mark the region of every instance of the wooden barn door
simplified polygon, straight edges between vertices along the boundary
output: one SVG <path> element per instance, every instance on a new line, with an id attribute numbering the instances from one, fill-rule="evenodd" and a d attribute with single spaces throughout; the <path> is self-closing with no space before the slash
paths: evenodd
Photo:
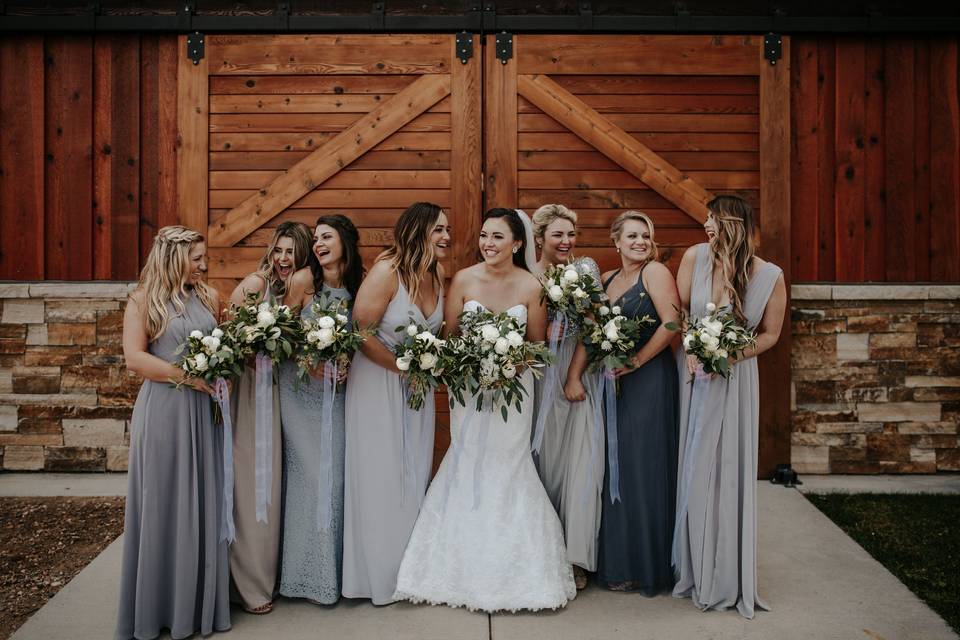
<path id="1" fill-rule="evenodd" d="M 366 263 L 392 241 L 392 228 L 401 211 L 420 199 L 441 205 L 455 221 L 454 256 L 467 256 L 476 229 L 474 213 L 480 209 L 481 64 L 479 57 L 459 62 L 453 35 L 280 35 L 276 36 L 210 36 L 205 41 L 206 54 L 197 66 L 183 56 L 179 70 L 180 158 L 178 168 L 181 219 L 190 226 L 205 230 L 208 238 L 211 283 L 228 293 L 240 278 L 254 270 L 277 224 L 289 219 L 312 225 L 320 214 L 345 212 L 359 228 Z M 464 266 L 452 257 L 447 270 Z M 186 52 L 186 40 L 181 38 L 181 52 Z"/>
<path id="2" fill-rule="evenodd" d="M 581 224 L 578 253 L 594 257 L 604 269 L 619 263 L 608 236 L 610 222 L 624 209 L 640 209 L 650 214 L 656 224 L 656 238 L 674 272 L 686 247 L 707 240 L 701 226 L 706 216 L 705 204 L 714 194 L 731 193 L 746 198 L 760 214 L 760 255 L 783 267 L 789 283 L 789 48 L 785 39 L 782 58 L 773 66 L 763 58 L 763 38 L 738 36 L 675 36 L 528 35 L 512 36 L 512 56 L 503 59 L 496 37 L 488 35 L 484 72 L 485 206 L 519 207 L 531 212 L 544 203 L 563 203 L 577 210 Z M 760 475 L 769 475 L 776 463 L 790 461 L 790 324 L 787 316 L 779 345 L 761 358 L 762 389 L 760 455 Z"/>

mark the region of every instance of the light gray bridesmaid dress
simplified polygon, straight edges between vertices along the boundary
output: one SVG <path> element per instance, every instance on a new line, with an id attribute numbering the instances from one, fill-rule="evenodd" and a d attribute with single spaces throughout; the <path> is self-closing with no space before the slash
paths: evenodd
<path id="1" fill-rule="evenodd" d="M 188 388 L 177 390 L 169 383 L 144 380 L 134 406 L 132 420 L 118 618 L 115 636 L 117 640 L 157 638 L 165 627 L 175 639 L 230 629 L 227 544 L 218 540 L 223 486 L 222 432 L 213 424 L 211 396 Z M 187 298 L 184 314 L 178 316 L 172 304 L 168 304 L 170 320 L 165 332 L 148 346 L 150 353 L 170 363 L 178 361 L 177 349 L 194 329 L 207 333 L 217 324 L 210 312 L 193 293 Z"/>
<path id="2" fill-rule="evenodd" d="M 310 376 L 302 380 L 298 379 L 296 362 L 288 361 L 280 366 L 279 384 L 283 445 L 284 503 L 279 594 L 287 597 L 307 599 L 325 604 L 333 604 L 340 598 L 340 580 L 342 559 L 345 390 L 341 387 L 333 397 L 332 420 L 332 485 L 321 486 L 322 437 L 321 430 L 324 409 L 323 381 Z M 331 505 L 329 529 L 318 527 L 320 500 L 329 500 Z M 350 293 L 344 288 L 324 287 L 320 293 L 330 299 L 350 300 Z M 308 306 L 300 313 L 304 319 L 313 318 L 312 306 Z"/>
<path id="3" fill-rule="evenodd" d="M 346 436 L 344 494 L 343 597 L 368 598 L 377 605 L 392 603 L 401 560 L 418 515 L 420 503 L 426 490 L 432 466 L 435 410 L 433 396 L 429 394 L 419 412 L 407 408 L 400 376 L 376 364 L 358 351 L 353 361 L 347 390 L 345 416 Z M 436 309 L 427 318 L 411 299 L 403 284 L 399 282 L 397 290 L 387 307 L 378 328 L 376 337 L 391 351 L 402 339 L 394 329 L 413 320 L 437 333 L 441 327 L 443 315 L 443 293 L 441 289 Z"/>
<path id="4" fill-rule="evenodd" d="M 759 392 L 757 360 L 752 358 L 735 363 L 729 380 L 718 376 L 693 378 L 686 369 L 685 355 L 682 349 L 677 352 L 680 381 L 680 456 L 678 469 L 677 523 L 674 544 L 674 568 L 678 579 L 672 594 L 677 597 L 690 597 L 699 609 L 725 609 L 736 606 L 743 617 L 752 618 L 756 607 L 768 609 L 758 596 L 756 561 L 756 491 L 758 460 Z M 743 308 L 750 329 L 758 325 L 781 272 L 779 267 L 767 262 L 750 277 Z M 691 292 L 690 311 L 692 318 L 703 317 L 712 294 L 712 257 L 708 243 L 696 246 L 696 260 Z"/>
<path id="5" fill-rule="evenodd" d="M 587 372 L 581 377 L 587 397 L 584 401 L 571 403 L 566 400 L 563 390 L 570 363 L 579 340 L 579 327 L 568 323 L 557 349 L 557 362 L 544 370 L 545 376 L 535 381 L 535 426 L 541 410 L 546 411 L 541 449 L 535 460 L 541 480 L 563 525 L 568 561 L 588 571 L 596 571 L 598 540 L 601 518 L 601 497 L 604 469 L 604 443 L 602 411 L 600 415 L 600 424 L 596 425 L 598 403 L 602 403 L 599 374 Z M 593 259 L 586 257 L 573 262 L 579 272 L 591 275 L 597 284 L 601 284 L 599 269 Z M 542 406 L 551 375 L 557 376 L 550 406 Z"/>
<path id="6" fill-rule="evenodd" d="M 281 501 L 282 447 L 277 370 L 275 366 L 272 390 L 271 471 L 266 523 L 256 520 L 256 448 L 255 426 L 256 404 L 256 371 L 254 365 L 248 364 L 237 381 L 231 396 L 234 445 L 233 452 L 235 484 L 234 489 L 234 514 L 236 537 L 229 550 L 233 594 L 246 609 L 254 609 L 271 602 L 274 598 L 278 569 L 281 522 Z M 268 302 L 276 302 L 268 284 L 266 289 Z"/>

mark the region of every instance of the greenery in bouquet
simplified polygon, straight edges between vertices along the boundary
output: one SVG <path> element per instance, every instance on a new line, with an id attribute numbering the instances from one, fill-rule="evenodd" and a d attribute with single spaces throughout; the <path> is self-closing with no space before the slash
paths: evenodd
<path id="1" fill-rule="evenodd" d="M 595 371 L 605 368 L 610 370 L 624 367 L 633 368 L 632 358 L 639 349 L 639 342 L 644 327 L 655 322 L 648 314 L 638 318 L 629 318 L 623 315 L 621 307 L 601 305 L 597 310 L 596 318 L 586 318 L 581 336 L 586 350 L 590 370 Z"/>
<path id="2" fill-rule="evenodd" d="M 460 404 L 464 404 L 464 392 L 477 395 L 476 408 L 481 411 L 486 397 L 494 407 L 499 406 L 502 419 L 507 421 L 508 407 L 513 406 L 519 411 L 524 394 L 528 394 L 517 374 L 529 367 L 536 378 L 544 375 L 538 369 L 552 362 L 553 356 L 542 342 L 529 342 L 524 339 L 524 328 L 517 319 L 504 312 L 497 314 L 486 311 L 468 311 L 460 315 L 461 336 L 451 343 L 451 359 L 454 363 L 444 376 L 452 402 L 455 397 Z"/>
<path id="3" fill-rule="evenodd" d="M 597 309 L 606 299 L 606 295 L 601 286 L 590 273 L 581 273 L 574 264 L 552 266 L 542 275 L 542 286 L 541 299 L 554 317 L 566 316 L 572 323 L 583 324 L 583 318 L 595 315 Z"/>
<path id="4" fill-rule="evenodd" d="M 299 379 L 304 380 L 323 363 L 336 362 L 339 370 L 343 371 L 348 367 L 355 352 L 361 348 L 363 341 L 373 333 L 368 330 L 361 330 L 356 322 L 350 322 L 347 314 L 348 304 L 345 300 L 329 299 L 325 296 L 311 304 L 311 317 L 302 320 L 303 341 L 298 345 L 296 356 Z"/>
<path id="5" fill-rule="evenodd" d="M 201 379 L 209 383 L 214 383 L 218 378 L 229 379 L 236 378 L 241 374 L 243 366 L 243 352 L 238 349 L 236 336 L 228 326 L 214 328 L 209 335 L 197 330 L 192 331 L 184 344 L 178 348 L 177 353 L 182 354 L 179 360 L 179 367 L 190 377 Z M 182 386 L 182 382 L 176 386 Z"/>
<path id="6" fill-rule="evenodd" d="M 731 310 L 719 308 L 712 302 L 706 305 L 706 315 L 692 322 L 687 322 L 683 337 L 683 346 L 686 353 L 697 358 L 705 374 L 716 374 L 728 379 L 732 372 L 730 361 L 744 350 L 756 345 L 755 334 L 739 324 Z M 675 323 L 667 323 L 667 328 L 678 331 L 681 327 Z"/>
<path id="7" fill-rule="evenodd" d="M 258 293 L 248 292 L 243 305 L 232 307 L 233 318 L 229 323 L 231 333 L 237 336 L 237 344 L 242 349 L 244 358 L 261 352 L 277 364 L 293 356 L 303 337 L 300 319 L 287 305 L 280 305 L 266 301 L 258 302 Z"/>
<path id="8" fill-rule="evenodd" d="M 396 327 L 396 332 L 404 337 L 395 347 L 396 365 L 406 378 L 408 406 L 414 410 L 420 410 L 427 395 L 443 383 L 442 373 L 450 358 L 447 341 L 439 338 L 427 328 L 415 322 L 411 316 L 410 323 Z"/>

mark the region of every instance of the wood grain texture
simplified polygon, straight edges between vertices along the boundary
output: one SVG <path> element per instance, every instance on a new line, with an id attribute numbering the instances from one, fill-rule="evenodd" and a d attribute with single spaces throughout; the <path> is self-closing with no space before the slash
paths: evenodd
<path id="1" fill-rule="evenodd" d="M 352 125 L 363 116 L 357 114 L 324 113 L 326 114 L 215 114 L 210 116 L 210 131 L 218 133 L 241 132 L 277 133 L 296 132 L 339 132 Z M 413 119 L 403 127 L 403 131 L 450 131 L 451 123 L 450 113 L 427 113 Z"/>
<path id="2" fill-rule="evenodd" d="M 915 229 L 913 255 L 915 263 L 915 278 L 919 281 L 929 281 L 931 272 L 929 260 L 930 237 L 931 169 L 930 160 L 931 142 L 933 134 L 930 124 L 931 108 L 931 91 L 940 90 L 931 83 L 930 56 L 930 43 L 926 40 L 918 40 L 915 45 L 914 68 L 914 141 L 913 154 L 914 158 L 913 179 L 915 186 L 914 216 L 913 223 Z"/>
<path id="3" fill-rule="evenodd" d="M 833 280 L 836 272 L 835 193 L 835 180 L 834 169 L 836 165 L 835 145 L 836 113 L 836 71 L 835 66 L 836 54 L 834 37 L 821 37 L 818 42 L 818 121 L 820 126 L 818 140 L 818 219 L 818 280 Z"/>
<path id="4" fill-rule="evenodd" d="M 865 75 L 866 61 L 864 40 L 837 40 L 836 51 L 836 79 L 838 90 L 836 112 L 836 165 L 835 172 L 836 252 L 837 280 L 843 282 L 857 282 L 864 279 L 865 166 L 865 149 L 866 143 L 865 120 Z"/>
<path id="5" fill-rule="evenodd" d="M 324 188 L 341 189 L 446 189 L 451 187 L 451 171 L 405 171 L 401 170 L 381 171 L 362 171 L 343 171 L 329 178 L 324 184 Z M 258 189 L 266 186 L 286 172 L 283 171 L 210 171 L 210 186 L 211 190 L 224 189 Z"/>
<path id="6" fill-rule="evenodd" d="M 634 114 L 608 113 L 602 117 L 622 130 L 628 132 L 756 132 L 760 124 L 757 115 L 732 114 L 728 115 L 702 114 Z M 565 131 L 568 129 L 555 119 L 543 114 L 527 114 L 518 115 L 518 131 L 523 132 L 548 131 Z M 581 101 L 583 105 L 589 108 L 586 103 Z M 600 113 L 591 109 L 595 113 Z"/>
<path id="7" fill-rule="evenodd" d="M 757 75 L 758 51 L 762 51 L 762 38 L 757 36 L 718 36 L 712 37 L 659 35 L 617 36 L 617 49 L 630 55 L 612 55 L 602 37 L 587 35 L 523 35 L 520 44 L 514 39 L 516 60 L 521 74 L 658 74 L 681 75 Z"/>
<path id="8" fill-rule="evenodd" d="M 589 106 L 600 113 L 643 114 L 702 114 L 706 115 L 727 114 L 757 114 L 759 107 L 756 95 L 673 94 L 584 94 L 568 89 Z M 518 113 L 541 113 L 540 109 L 528 101 L 521 98 L 518 104 Z"/>
<path id="9" fill-rule="evenodd" d="M 443 74 L 422 77 L 333 138 L 325 145 L 296 165 L 269 185 L 247 199 L 210 229 L 210 243 L 215 246 L 230 246 L 314 189 L 330 177 L 445 96 L 450 93 L 450 77 Z"/>
<path id="10" fill-rule="evenodd" d="M 348 190 L 323 188 L 313 190 L 299 197 L 287 206 L 291 208 L 333 208 L 337 207 L 354 208 L 406 207 L 413 202 L 422 201 L 432 202 L 442 207 L 451 206 L 452 202 L 449 189 L 356 189 Z M 211 228 L 229 228 L 237 235 L 236 226 L 230 219 L 236 209 L 251 198 L 259 196 L 260 192 L 256 190 L 211 190 L 210 195 L 210 205 L 211 209 L 222 208 L 234 209 L 229 214 L 211 222 Z M 230 246 L 221 244 L 215 239 L 211 241 L 212 246 Z M 269 221 L 262 215 L 259 221 L 265 224 Z M 244 236 L 262 225 L 257 225 L 249 230 Z"/>
<path id="11" fill-rule="evenodd" d="M 45 47 L 46 69 L 44 76 L 45 102 L 45 227 L 45 278 L 60 280 L 81 280 L 93 278 L 93 215 L 92 204 L 93 164 L 92 157 L 93 117 L 93 39 L 88 36 L 66 36 L 49 39 Z"/>
<path id="12" fill-rule="evenodd" d="M 391 94 L 400 91 L 416 78 L 417 76 L 391 75 L 361 75 L 347 76 L 293 75 L 255 76 L 215 76 L 210 79 L 210 96 L 225 94 L 235 95 L 242 94 L 277 94 L 290 95 L 313 94 Z"/>
<path id="13" fill-rule="evenodd" d="M 0 139 L 0 278 L 21 280 L 40 279 L 44 277 L 45 230 L 44 225 L 44 41 L 42 36 L 13 36 L 0 39 L 0 128 L 4 132 Z"/>
<path id="14" fill-rule="evenodd" d="M 706 219 L 706 202 L 712 197 L 710 193 L 657 155 L 650 149 L 626 133 L 547 77 L 522 75 L 518 79 L 518 89 L 521 94 L 585 141 L 651 187 L 664 197 L 696 219 L 702 221 Z"/>
<path id="15" fill-rule="evenodd" d="M 636 132 L 628 135 L 658 154 L 662 151 L 757 151 L 759 146 L 756 133 L 678 133 Z M 519 152 L 539 151 L 596 151 L 592 145 L 573 133 L 521 133 L 517 136 Z"/>
<path id="16" fill-rule="evenodd" d="M 761 179 L 760 256 L 781 267 L 789 298 L 791 278 L 790 149 L 791 124 L 790 113 L 790 88 L 791 38 L 782 37 L 783 58 L 775 65 L 770 65 L 758 55 L 760 87 L 760 173 Z M 790 370 L 791 360 L 790 305 L 789 299 L 784 311 L 783 331 L 777 344 L 759 358 L 760 376 L 763 386 L 760 396 L 760 414 L 759 477 L 770 477 L 778 463 L 789 462 L 791 434 L 791 377 L 782 373 Z"/>
<path id="17" fill-rule="evenodd" d="M 884 280 L 896 282 L 913 281 L 916 276 L 914 211 L 915 201 L 914 162 L 914 43 L 912 38 L 902 37 L 887 37 L 884 46 L 885 80 L 884 97 L 886 202 L 885 239 L 886 272 Z"/>
<path id="18" fill-rule="evenodd" d="M 656 94 L 691 94 L 717 96 L 724 95 L 758 95 L 759 91 L 758 77 L 755 70 L 748 75 L 704 76 L 692 75 L 604 75 L 602 71 L 599 75 L 551 75 L 552 79 L 572 93 L 582 96 L 593 94 L 628 94 L 633 95 Z"/>
<path id="19" fill-rule="evenodd" d="M 450 151 L 371 151 L 344 168 L 344 171 L 365 170 L 447 170 L 451 168 Z M 287 170 L 308 155 L 309 151 L 268 151 L 266 152 L 211 152 L 209 158 L 210 171 L 245 170 Z"/>
<path id="20" fill-rule="evenodd" d="M 884 57 L 882 41 L 879 37 L 866 38 L 865 62 L 864 175 L 864 279 L 868 281 L 884 281 L 886 272 L 885 237 L 886 203 L 885 154 L 884 90 L 885 80 Z"/>
<path id="21" fill-rule="evenodd" d="M 484 172 L 485 184 L 483 208 L 504 207 L 512 208 L 518 206 L 517 165 L 518 161 L 517 88 L 517 59 L 509 60 L 505 65 L 496 58 L 494 36 L 485 36 L 487 40 L 484 50 L 484 127 L 485 161 Z M 514 38 L 515 54 L 523 47 L 523 39 Z"/>
<path id="22" fill-rule="evenodd" d="M 937 168 L 931 173 L 930 228 L 930 278 L 935 281 L 960 281 L 960 197 L 960 116 L 958 105 L 958 52 L 957 39 L 938 38 L 930 41 L 930 64 L 931 86 L 936 88 L 930 93 L 931 166 Z"/>
<path id="23" fill-rule="evenodd" d="M 518 160 L 518 168 L 522 171 L 549 170 L 586 170 L 603 171 L 620 170 L 619 165 L 597 151 L 544 152 L 528 151 L 521 151 Z M 708 170 L 727 171 L 758 171 L 760 166 L 757 152 L 712 152 L 660 151 L 659 156 L 682 171 Z"/>
<path id="24" fill-rule="evenodd" d="M 794 278 L 800 281 L 814 281 L 818 279 L 818 194 L 817 159 L 820 124 L 818 120 L 817 41 L 811 38 L 794 39 L 791 49 L 792 63 L 791 109 L 792 115 L 791 210 L 792 271 Z"/>
<path id="25" fill-rule="evenodd" d="M 483 86 L 482 81 L 483 61 L 481 56 L 471 57 L 465 65 L 457 61 L 455 40 L 451 38 L 451 87 L 452 163 L 449 175 L 452 185 L 451 199 L 453 210 L 459 214 L 456 219 L 448 212 L 447 217 L 453 228 L 453 261 L 458 270 L 474 263 L 472 255 L 478 238 L 481 223 L 483 178 L 482 173 L 482 114 Z M 480 36 L 473 35 L 472 43 L 474 51 L 481 51 Z"/>
<path id="26" fill-rule="evenodd" d="M 208 226 L 208 121 L 209 117 L 208 104 L 208 58 L 201 59 L 196 66 L 185 56 L 181 55 L 178 59 L 177 76 L 177 93 L 178 151 L 176 161 L 178 206 L 181 225 L 206 233 Z M 178 50 L 186 51 L 186 37 L 181 35 L 178 39 Z"/>
<path id="27" fill-rule="evenodd" d="M 520 171 L 518 179 L 520 189 L 645 189 L 651 187 L 633 175 L 623 170 L 615 171 L 565 170 L 561 171 Z M 682 174 L 708 189 L 760 189 L 760 172 L 709 171 L 687 171 Z"/>

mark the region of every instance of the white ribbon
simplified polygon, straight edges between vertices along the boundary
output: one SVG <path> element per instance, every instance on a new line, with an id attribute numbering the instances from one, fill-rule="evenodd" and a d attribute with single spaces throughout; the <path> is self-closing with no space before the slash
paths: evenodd
<path id="1" fill-rule="evenodd" d="M 681 471 L 680 484 L 678 488 L 678 498 L 671 558 L 671 565 L 675 568 L 679 567 L 680 545 L 681 547 L 680 534 L 681 525 L 688 512 L 689 490 L 695 464 L 695 457 L 699 448 L 699 442 L 703 431 L 701 423 L 702 408 L 705 404 L 705 398 L 697 398 L 710 387 L 706 386 L 710 376 L 704 375 L 702 367 L 698 365 L 697 371 L 694 375 L 692 382 L 690 409 L 688 420 L 690 431 L 685 443 L 683 459 L 684 465 Z"/>
<path id="2" fill-rule="evenodd" d="M 532 451 L 539 455 L 544 435 L 545 424 L 548 414 L 552 411 L 556 389 L 559 381 L 559 366 L 555 364 L 550 367 L 544 384 L 543 393 L 537 413 L 537 417 L 532 445 Z M 558 356 L 559 344 L 566 329 L 567 320 L 565 314 L 559 314 L 559 317 L 554 319 L 550 325 L 549 348 L 556 362 Z"/>
<path id="3" fill-rule="evenodd" d="M 222 510 L 219 537 L 220 542 L 226 542 L 230 545 L 235 539 L 235 527 L 233 513 L 234 476 L 233 461 L 233 444 L 229 386 L 223 378 L 217 378 L 214 383 L 213 390 L 213 398 L 218 404 L 220 411 L 223 428 L 223 491 Z"/>
<path id="4" fill-rule="evenodd" d="M 603 394 L 605 398 L 607 443 L 609 474 L 610 497 L 612 505 L 620 500 L 619 471 L 619 463 L 617 421 L 616 388 L 616 381 L 610 375 L 610 370 L 606 369 L 603 381 Z"/>
<path id="5" fill-rule="evenodd" d="M 321 418 L 320 443 L 321 447 L 320 454 L 318 481 L 318 500 L 317 521 L 318 531 L 329 530 L 332 520 L 333 480 L 332 462 L 333 420 L 333 407 L 336 397 L 336 388 L 338 376 L 338 361 L 325 362 L 322 382 L 323 404 Z"/>
<path id="6" fill-rule="evenodd" d="M 269 356 L 259 352 L 256 357 L 255 400 L 255 461 L 256 501 L 256 522 L 268 523 L 267 509 L 272 501 L 272 456 L 273 402 L 273 363 Z"/>

